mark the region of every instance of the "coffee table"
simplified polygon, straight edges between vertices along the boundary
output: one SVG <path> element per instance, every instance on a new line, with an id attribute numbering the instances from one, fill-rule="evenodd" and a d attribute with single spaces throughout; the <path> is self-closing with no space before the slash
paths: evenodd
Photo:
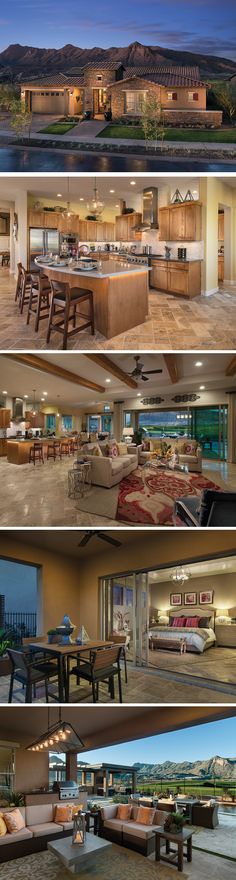
<path id="1" fill-rule="evenodd" d="M 85 842 L 83 845 L 76 844 L 72 844 L 72 837 L 63 838 L 55 841 L 48 842 L 47 846 L 48 850 L 58 857 L 65 867 L 75 874 L 79 874 L 83 869 L 85 867 L 89 867 L 93 864 L 98 854 L 104 850 L 112 846 L 111 842 L 98 837 L 91 833 L 86 833 Z"/>
<path id="2" fill-rule="evenodd" d="M 177 833 L 165 831 L 163 828 L 155 830 L 155 840 L 156 844 L 155 849 L 155 857 L 156 861 L 163 861 L 175 865 L 178 869 L 179 873 L 183 871 L 183 859 L 185 855 L 188 862 L 192 862 L 192 838 L 193 830 L 188 828 L 183 828 L 181 832 Z M 161 854 L 161 842 L 164 838 L 166 845 L 166 855 Z M 171 848 L 171 843 L 176 844 L 176 849 Z M 186 851 L 184 850 L 186 845 Z"/>

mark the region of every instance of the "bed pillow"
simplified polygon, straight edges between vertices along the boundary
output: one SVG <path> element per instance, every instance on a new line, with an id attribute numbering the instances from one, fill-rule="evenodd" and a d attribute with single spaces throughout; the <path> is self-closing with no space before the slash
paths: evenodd
<path id="1" fill-rule="evenodd" d="M 186 625 L 186 617 L 174 617 L 172 626 L 177 628 L 180 627 L 185 627 Z"/>
<path id="2" fill-rule="evenodd" d="M 198 628 L 199 626 L 199 619 L 201 619 L 197 616 L 193 617 L 187 617 L 186 622 L 186 627 L 191 627 Z"/>
<path id="3" fill-rule="evenodd" d="M 200 617 L 199 620 L 199 625 L 198 623 L 199 628 L 210 628 L 211 624 L 211 617 Z"/>

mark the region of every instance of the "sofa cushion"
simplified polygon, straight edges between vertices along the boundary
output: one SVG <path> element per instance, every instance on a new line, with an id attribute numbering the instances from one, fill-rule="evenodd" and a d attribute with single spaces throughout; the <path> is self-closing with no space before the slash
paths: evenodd
<path id="1" fill-rule="evenodd" d="M 29 826 L 29 829 L 32 833 L 34 837 L 40 837 L 45 835 L 45 836 L 62 832 L 63 828 L 64 827 L 60 824 L 56 824 L 55 822 L 45 822 L 45 823 L 33 825 Z"/>
<path id="2" fill-rule="evenodd" d="M 28 826 L 51 822 L 53 822 L 54 816 L 54 806 L 56 805 L 50 804 L 42 804 L 38 805 L 26 806 L 26 825 Z"/>
<path id="3" fill-rule="evenodd" d="M 139 807 L 138 806 L 134 806 L 132 805 L 131 809 L 130 820 L 136 821 L 137 819 L 138 811 Z"/>
<path id="4" fill-rule="evenodd" d="M 154 831 L 159 826 L 155 825 L 146 825 L 136 822 L 128 822 L 123 824 L 123 834 L 127 834 L 146 840 L 153 836 Z"/>
<path id="5" fill-rule="evenodd" d="M 68 822 L 62 823 L 63 827 L 63 831 L 72 830 L 73 830 L 73 823 L 74 825 L 73 821 Z"/>
<path id="6" fill-rule="evenodd" d="M 122 456 L 128 454 L 128 448 L 127 443 L 122 442 L 118 442 L 117 445 L 118 451 L 118 455 Z"/>
<path id="7" fill-rule="evenodd" d="M 104 820 L 104 827 L 113 830 L 122 831 L 123 827 L 123 821 L 115 818 L 110 818 L 112 819 L 108 819 Z"/>
<path id="8" fill-rule="evenodd" d="M 2 814 L 0 812 L 0 837 L 5 836 L 5 835 L 7 832 L 7 827 Z"/>
<path id="9" fill-rule="evenodd" d="M 3 845 L 11 845 L 19 841 L 32 838 L 33 836 L 32 832 L 27 828 L 25 827 L 20 830 L 20 831 L 13 833 L 8 833 L 0 838 L 0 847 Z"/>
<path id="10" fill-rule="evenodd" d="M 22 830 L 25 826 L 25 820 L 18 808 L 13 809 L 15 810 L 6 811 L 4 814 L 4 821 L 6 825 L 7 830 L 10 834 L 15 833 Z"/>
<path id="11" fill-rule="evenodd" d="M 112 474 L 122 473 L 123 469 L 123 461 L 121 457 L 117 457 L 117 458 L 111 460 L 111 468 Z"/>
<path id="12" fill-rule="evenodd" d="M 139 806 L 137 818 L 137 823 L 143 824 L 146 825 L 151 825 L 154 819 L 155 811 L 155 809 L 153 808 L 148 807 L 144 806 Z"/>
<path id="13" fill-rule="evenodd" d="M 103 821 L 115 818 L 117 814 L 117 805 L 115 804 L 109 804 L 111 805 L 103 806 L 101 808 L 101 813 Z"/>
<path id="14" fill-rule="evenodd" d="M 154 822 L 155 824 L 160 826 L 164 826 L 165 822 L 169 815 L 170 814 L 166 811 L 162 809 L 156 809 L 154 818 Z"/>
<path id="15" fill-rule="evenodd" d="M 187 463 L 188 464 L 192 463 L 193 464 L 197 462 L 197 458 L 196 454 L 180 454 L 179 459 L 181 464 Z"/>
<path id="16" fill-rule="evenodd" d="M 127 804 L 120 804 L 118 805 L 117 814 L 117 819 L 122 820 L 127 820 L 130 818 L 131 810 L 131 805 Z"/>

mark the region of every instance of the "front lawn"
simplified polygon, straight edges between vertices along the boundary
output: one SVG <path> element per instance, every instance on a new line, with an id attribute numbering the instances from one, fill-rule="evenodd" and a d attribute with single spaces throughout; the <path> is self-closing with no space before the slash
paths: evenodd
<path id="1" fill-rule="evenodd" d="M 39 131 L 39 133 L 42 133 L 55 135 L 59 134 L 62 135 L 66 133 L 72 129 L 77 125 L 77 122 L 56 122 L 51 124 L 50 124 L 45 128 Z"/>
<path id="2" fill-rule="evenodd" d="M 191 142 L 236 143 L 236 128 L 224 128 L 216 130 L 210 130 L 174 128 L 167 128 L 165 132 L 164 142 L 172 141 Z M 144 134 L 141 126 L 137 126 L 117 124 L 111 124 L 96 136 L 111 139 L 126 139 L 145 140 Z"/>

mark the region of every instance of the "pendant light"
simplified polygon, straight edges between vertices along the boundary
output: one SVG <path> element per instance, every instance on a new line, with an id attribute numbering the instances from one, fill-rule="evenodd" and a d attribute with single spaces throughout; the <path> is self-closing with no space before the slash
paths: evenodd
<path id="1" fill-rule="evenodd" d="M 58 722 L 50 725 L 50 710 L 48 707 L 48 723 L 46 732 L 44 733 L 25 749 L 28 750 L 39 753 L 43 751 L 52 751 L 58 753 L 63 753 L 73 751 L 81 751 L 84 747 L 84 743 L 76 732 L 70 722 L 62 721 L 61 707 L 59 710 Z"/>
<path id="2" fill-rule="evenodd" d="M 185 581 L 189 580 L 191 576 L 189 570 L 184 568 L 183 566 L 178 566 L 180 567 L 176 567 L 175 571 L 171 574 L 171 579 L 173 582 L 182 586 L 185 582 Z"/>
<path id="3" fill-rule="evenodd" d="M 69 182 L 70 184 L 69 178 L 68 176 L 67 181 L 67 197 L 68 195 L 67 201 L 67 205 L 66 209 L 63 210 L 62 215 L 69 223 L 75 213 L 71 208 L 70 197 Z"/>
<path id="4" fill-rule="evenodd" d="M 92 199 L 87 204 L 87 208 L 90 214 L 97 218 L 98 217 L 100 217 L 104 209 L 105 205 L 105 204 L 102 200 L 99 195 L 98 190 L 96 183 L 96 176 L 95 178 L 95 182 L 93 191 L 94 195 Z"/>

